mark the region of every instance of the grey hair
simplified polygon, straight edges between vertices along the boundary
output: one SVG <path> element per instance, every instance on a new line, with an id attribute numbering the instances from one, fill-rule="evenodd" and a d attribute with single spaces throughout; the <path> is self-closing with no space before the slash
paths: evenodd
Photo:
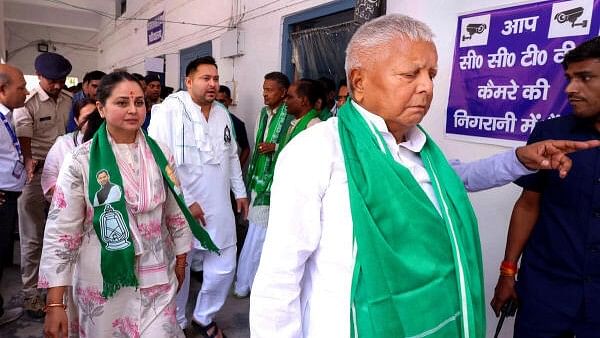
<path id="1" fill-rule="evenodd" d="M 348 85 L 352 84 L 349 78 L 350 70 L 362 67 L 364 62 L 373 63 L 376 55 L 381 53 L 378 48 L 397 38 L 405 39 L 411 41 L 419 41 L 432 42 L 434 35 L 429 27 L 424 23 L 408 16 L 399 14 L 389 14 L 370 21 L 359 27 L 351 39 L 346 49 L 345 66 L 346 74 L 348 78 Z"/>

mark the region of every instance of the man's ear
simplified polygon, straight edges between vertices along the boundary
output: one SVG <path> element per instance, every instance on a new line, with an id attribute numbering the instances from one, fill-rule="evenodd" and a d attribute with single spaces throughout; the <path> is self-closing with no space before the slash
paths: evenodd
<path id="1" fill-rule="evenodd" d="M 190 76 L 186 76 L 185 79 L 185 85 L 187 90 L 190 91 L 190 89 L 192 85 L 192 77 Z"/>
<path id="2" fill-rule="evenodd" d="M 348 84 L 352 94 L 352 99 L 357 102 L 361 102 L 363 98 L 364 94 L 364 90 L 365 70 L 364 68 L 352 68 L 348 77 L 350 79 Z"/>
<path id="3" fill-rule="evenodd" d="M 311 109 L 315 107 L 311 106 L 310 101 L 309 103 L 308 97 L 304 96 L 305 97 L 301 97 L 301 102 L 303 107 L 304 106 L 311 107 Z"/>

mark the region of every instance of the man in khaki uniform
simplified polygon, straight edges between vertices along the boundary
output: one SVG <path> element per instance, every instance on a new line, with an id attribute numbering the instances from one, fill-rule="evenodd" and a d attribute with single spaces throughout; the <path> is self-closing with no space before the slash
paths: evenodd
<path id="1" fill-rule="evenodd" d="M 39 86 L 33 88 L 23 107 L 14 111 L 16 133 L 22 148 L 28 180 L 18 201 L 18 210 L 21 253 L 21 268 L 24 297 L 24 308 L 27 314 L 35 318 L 40 318 L 44 316 L 43 308 L 44 302 L 37 288 L 39 263 L 41 254 L 47 210 L 49 206 L 44 197 L 41 186 L 40 179 L 44 161 L 49 150 L 57 138 L 65 133 L 72 102 L 72 95 L 63 89 L 67 75 L 71 72 L 72 67 L 70 62 L 61 55 L 54 53 L 42 53 L 35 59 L 35 67 L 39 80 Z"/>

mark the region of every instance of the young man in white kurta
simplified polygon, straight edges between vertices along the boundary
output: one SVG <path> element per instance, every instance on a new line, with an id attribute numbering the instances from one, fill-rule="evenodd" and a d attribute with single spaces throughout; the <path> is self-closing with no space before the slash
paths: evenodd
<path id="1" fill-rule="evenodd" d="M 199 105 L 195 103 L 187 91 L 181 91 L 166 98 L 164 102 L 154 106 L 148 132 L 154 138 L 167 144 L 174 152 L 177 175 L 179 177 L 187 205 L 198 203 L 204 211 L 205 227 L 214 242 L 221 251 L 220 257 L 203 249 L 198 241 L 194 241 L 194 250 L 199 250 L 203 261 L 203 283 L 199 293 L 192 319 L 204 326 L 210 324 L 224 303 L 234 277 L 236 253 L 236 237 L 234 216 L 231 207 L 229 191 L 233 191 L 236 199 L 245 198 L 246 192 L 238 157 L 236 143 L 233 137 L 233 126 L 226 109 L 219 103 L 213 101 L 208 120 L 204 116 Z M 178 319 L 180 326 L 186 327 L 185 308 L 189 292 L 189 267 L 185 281 L 177 297 Z"/>

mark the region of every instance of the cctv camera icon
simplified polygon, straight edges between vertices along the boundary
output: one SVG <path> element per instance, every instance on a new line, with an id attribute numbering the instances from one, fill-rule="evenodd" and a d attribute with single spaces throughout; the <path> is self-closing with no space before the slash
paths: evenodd
<path id="1" fill-rule="evenodd" d="M 466 34 L 462 36 L 462 41 L 469 40 L 471 39 L 474 34 L 482 34 L 485 30 L 487 27 L 487 25 L 482 23 L 476 23 L 474 24 L 468 24 L 466 28 L 468 35 Z"/>
<path id="2" fill-rule="evenodd" d="M 587 26 L 588 20 L 584 20 L 580 23 L 576 23 L 577 19 L 582 15 L 584 11 L 583 7 L 577 7 L 557 13 L 554 18 L 558 23 L 570 22 L 572 27 L 580 26 L 584 28 Z"/>

